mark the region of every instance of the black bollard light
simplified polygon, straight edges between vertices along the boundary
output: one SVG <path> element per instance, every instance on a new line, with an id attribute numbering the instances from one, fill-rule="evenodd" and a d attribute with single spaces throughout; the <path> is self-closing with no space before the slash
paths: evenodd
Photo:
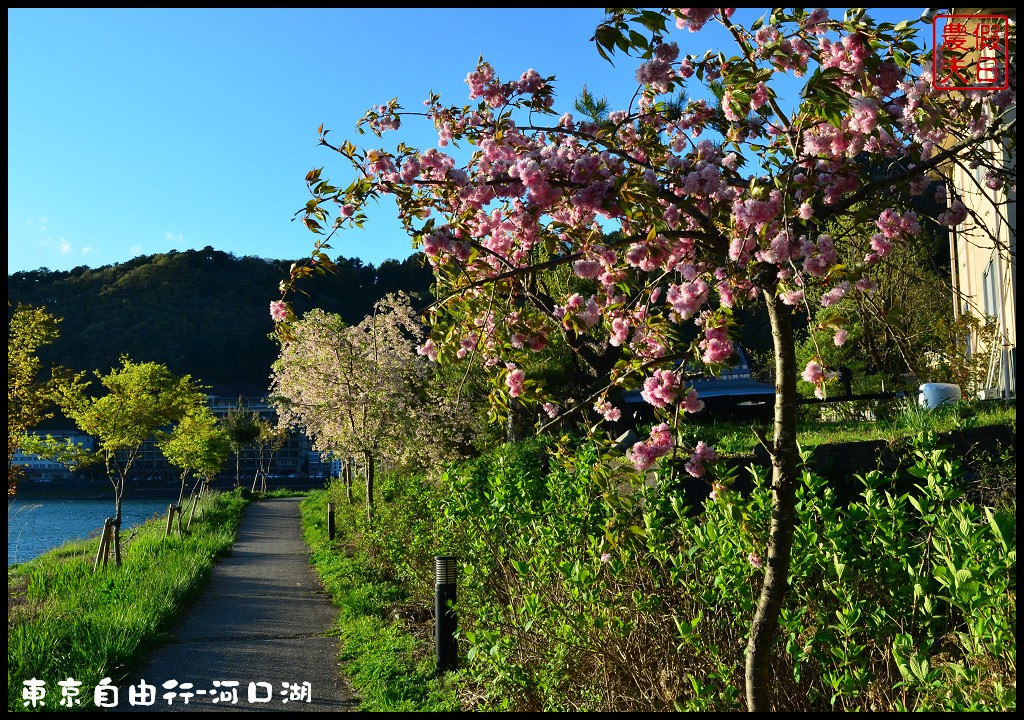
<path id="1" fill-rule="evenodd" d="M 457 624 L 457 618 L 454 605 L 456 600 L 457 560 L 454 556 L 435 556 L 435 633 L 437 668 L 439 674 L 455 669 L 457 665 L 457 645 L 455 635 Z"/>

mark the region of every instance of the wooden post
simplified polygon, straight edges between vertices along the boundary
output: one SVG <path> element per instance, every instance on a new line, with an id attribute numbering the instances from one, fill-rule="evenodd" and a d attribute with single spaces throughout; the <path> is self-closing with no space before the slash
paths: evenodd
<path id="1" fill-rule="evenodd" d="M 168 507 L 168 516 L 165 534 L 165 537 L 170 536 L 172 528 L 173 523 L 173 519 L 176 507 L 175 505 L 171 504 Z"/>
<path id="2" fill-rule="evenodd" d="M 104 569 L 107 567 L 108 561 L 112 553 L 112 544 L 116 544 L 117 540 L 115 533 L 115 521 L 111 517 L 109 529 L 106 536 L 106 541 L 103 549 L 102 566 Z"/>
<path id="3" fill-rule="evenodd" d="M 186 530 L 187 532 L 190 528 L 191 523 L 194 516 L 199 497 L 199 494 L 193 494 L 193 501 L 188 520 L 186 524 Z"/>
<path id="4" fill-rule="evenodd" d="M 94 572 L 100 567 L 101 558 L 105 567 L 106 562 L 105 549 L 108 547 L 110 530 L 112 519 L 108 517 L 105 519 L 96 556 L 94 562 Z"/>
<path id="5" fill-rule="evenodd" d="M 334 504 L 331 502 L 327 502 L 327 527 L 329 540 L 333 540 L 335 535 L 335 527 Z"/>

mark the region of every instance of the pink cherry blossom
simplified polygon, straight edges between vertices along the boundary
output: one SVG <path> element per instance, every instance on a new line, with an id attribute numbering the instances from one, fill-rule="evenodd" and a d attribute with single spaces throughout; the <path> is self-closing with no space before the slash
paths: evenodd
<path id="1" fill-rule="evenodd" d="M 285 320 L 287 316 L 287 305 L 282 301 L 272 301 L 270 304 L 270 314 L 275 322 L 280 322 Z"/>
<path id="2" fill-rule="evenodd" d="M 601 414 L 605 420 L 612 422 L 618 421 L 621 417 L 621 411 L 612 405 L 608 400 L 594 405 L 594 409 Z"/>
<path id="3" fill-rule="evenodd" d="M 681 390 L 681 385 L 678 375 L 670 370 L 655 370 L 652 376 L 645 380 L 641 396 L 647 403 L 660 408 L 666 407 L 674 402 L 677 395 Z"/>
<path id="4" fill-rule="evenodd" d="M 668 453 L 673 445 L 671 433 L 667 424 L 663 423 L 652 428 L 649 440 L 635 443 L 630 453 L 630 459 L 637 471 L 644 471 L 651 467 L 656 459 Z"/>
<path id="5" fill-rule="evenodd" d="M 824 369 L 819 362 L 812 360 L 807 363 L 807 364 L 801 376 L 804 381 L 815 384 L 824 382 L 825 376 Z"/>
<path id="6" fill-rule="evenodd" d="M 525 374 L 523 370 L 510 364 L 506 378 L 506 384 L 509 390 L 509 395 L 514 398 L 522 395 L 524 391 L 524 386 Z"/>

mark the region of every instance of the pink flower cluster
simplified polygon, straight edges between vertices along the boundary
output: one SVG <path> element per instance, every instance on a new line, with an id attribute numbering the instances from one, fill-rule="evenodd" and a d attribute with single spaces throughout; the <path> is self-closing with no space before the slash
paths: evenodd
<path id="1" fill-rule="evenodd" d="M 621 417 L 621 412 L 619 408 L 614 407 L 610 401 L 603 401 L 594 405 L 594 410 L 601 414 L 605 420 L 612 422 L 618 421 Z"/>
<path id="2" fill-rule="evenodd" d="M 795 306 L 803 302 L 805 297 L 804 289 L 787 289 L 780 292 L 779 297 L 785 305 L 791 306 Z"/>
<path id="3" fill-rule="evenodd" d="M 838 256 L 831 235 L 823 234 L 819 236 L 816 244 L 806 240 L 801 244 L 800 252 L 804 257 L 803 269 L 813 277 L 819 277 L 825 275 L 838 262 Z"/>
<path id="4" fill-rule="evenodd" d="M 697 392 L 694 388 L 689 388 L 686 395 L 683 399 L 683 408 L 685 412 L 692 413 L 697 413 L 704 409 L 705 405 L 703 401 L 699 399 Z"/>
<path id="5" fill-rule="evenodd" d="M 425 343 L 417 348 L 417 353 L 422 356 L 426 356 L 431 361 L 436 362 L 438 357 L 438 351 L 432 339 L 428 338 Z"/>
<path id="6" fill-rule="evenodd" d="M 893 245 L 891 241 L 886 238 L 884 234 L 877 233 L 871 236 L 870 243 L 872 252 L 866 254 L 864 260 L 865 264 L 874 264 L 891 252 Z"/>
<path id="7" fill-rule="evenodd" d="M 851 87 L 857 76 L 863 72 L 865 62 L 871 54 L 871 52 L 859 35 L 844 35 L 839 43 L 835 43 L 826 38 L 822 39 L 820 47 L 822 69 L 837 67 L 851 77 L 838 78 L 837 83 L 843 87 Z"/>
<path id="8" fill-rule="evenodd" d="M 378 135 L 389 130 L 397 130 L 401 124 L 401 118 L 395 112 L 395 107 L 391 105 L 374 106 L 369 125 Z"/>
<path id="9" fill-rule="evenodd" d="M 705 472 L 704 462 L 716 460 L 718 456 L 714 448 L 701 441 L 699 441 L 690 459 L 686 462 L 685 467 L 686 471 L 692 476 L 698 478 L 703 476 Z"/>
<path id="10" fill-rule="evenodd" d="M 471 249 L 469 244 L 459 240 L 450 232 L 438 231 L 425 236 L 423 243 L 423 252 L 430 260 L 432 265 L 437 264 L 437 260 L 442 258 L 444 254 L 448 254 L 463 262 L 469 258 Z"/>
<path id="11" fill-rule="evenodd" d="M 703 340 L 699 344 L 703 351 L 702 358 L 703 362 L 707 364 L 723 363 L 730 359 L 733 353 L 733 344 L 728 335 L 728 327 L 724 320 L 715 326 L 705 323 Z"/>
<path id="12" fill-rule="evenodd" d="M 676 77 L 676 73 L 671 64 L 678 55 L 679 49 L 677 43 L 663 43 L 655 48 L 655 57 L 648 62 L 641 65 L 637 70 L 635 76 L 638 83 L 651 86 L 657 93 L 665 93 L 669 91 Z"/>
<path id="13" fill-rule="evenodd" d="M 742 232 L 752 227 L 756 230 L 759 230 L 779 216 L 782 204 L 782 194 L 777 190 L 771 190 L 766 200 L 759 200 L 752 198 L 745 200 L 738 200 L 733 206 L 733 215 L 737 226 Z"/>
<path id="14" fill-rule="evenodd" d="M 679 9 L 671 9 L 676 16 L 676 24 L 678 29 L 686 29 L 692 32 L 697 32 L 714 16 L 718 14 L 718 9 L 714 8 L 677 8 Z M 736 8 L 724 8 L 724 15 L 726 18 L 731 17 Z"/>
<path id="15" fill-rule="evenodd" d="M 936 219 L 939 223 L 952 227 L 962 224 L 967 218 L 969 214 L 967 208 L 964 203 L 959 200 L 954 200 L 948 209 L 938 215 Z"/>
<path id="16" fill-rule="evenodd" d="M 851 132 L 867 135 L 872 133 L 877 126 L 879 109 L 877 101 L 873 98 L 854 98 L 851 103 L 851 113 L 848 117 L 847 129 Z"/>
<path id="17" fill-rule="evenodd" d="M 287 316 L 287 305 L 282 301 L 272 301 L 270 304 L 270 314 L 275 322 L 280 322 L 285 320 Z"/>
<path id="18" fill-rule="evenodd" d="M 517 367 L 513 364 L 509 363 L 506 367 L 508 371 L 506 375 L 506 384 L 509 389 L 510 396 L 514 398 L 522 395 L 524 391 L 525 374 L 523 370 Z"/>
<path id="19" fill-rule="evenodd" d="M 674 403 L 682 388 L 680 380 L 677 374 L 671 370 L 655 370 L 652 376 L 645 380 L 641 396 L 647 403 L 655 407 L 662 408 Z"/>
<path id="20" fill-rule="evenodd" d="M 808 362 L 801 376 L 804 381 L 814 384 L 824 382 L 825 378 L 825 374 L 823 366 L 818 362 L 813 360 Z"/>
<path id="21" fill-rule="evenodd" d="M 672 307 L 672 317 L 675 322 L 692 318 L 708 300 L 709 292 L 709 286 L 703 279 L 698 277 L 692 281 L 679 285 L 673 284 L 669 285 L 665 301 Z"/>
<path id="22" fill-rule="evenodd" d="M 813 360 L 808 362 L 801 376 L 804 381 L 811 383 L 815 385 L 815 396 L 823 400 L 825 396 L 825 381 L 835 377 L 835 373 L 826 372 L 824 368 L 819 362 Z"/>
<path id="23" fill-rule="evenodd" d="M 648 441 L 638 442 L 631 448 L 630 460 L 638 471 L 644 471 L 651 467 L 656 459 L 668 453 L 673 445 L 670 429 L 666 423 L 662 423 L 652 429 Z"/>
<path id="24" fill-rule="evenodd" d="M 822 307 L 829 307 L 834 305 L 844 296 L 849 292 L 851 286 L 848 281 L 843 281 L 830 290 L 823 294 L 821 301 Z"/>
<path id="25" fill-rule="evenodd" d="M 876 221 L 877 226 L 886 239 L 891 239 L 903 235 L 916 235 L 921 229 L 916 212 L 908 211 L 902 214 L 890 208 L 883 210 Z"/>
<path id="26" fill-rule="evenodd" d="M 600 318 L 600 309 L 593 295 L 586 301 L 577 293 L 569 297 L 564 306 L 556 306 L 553 313 L 557 318 L 561 319 L 564 326 L 569 329 L 573 329 L 573 319 L 577 320 L 585 329 L 593 328 Z"/>
<path id="27" fill-rule="evenodd" d="M 818 35 L 824 34 L 827 30 L 826 24 L 829 18 L 829 14 L 827 8 L 817 8 L 809 13 L 804 19 L 804 28 L 809 32 Z"/>

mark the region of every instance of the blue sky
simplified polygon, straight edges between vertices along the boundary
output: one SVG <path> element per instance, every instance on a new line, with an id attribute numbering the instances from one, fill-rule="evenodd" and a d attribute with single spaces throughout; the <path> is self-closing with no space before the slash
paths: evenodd
<path id="1" fill-rule="evenodd" d="M 514 79 L 531 66 L 543 75 L 556 75 L 556 109 L 568 110 L 584 84 L 615 107 L 625 107 L 635 90 L 635 61 L 622 57 L 614 68 L 599 57 L 589 39 L 603 15 L 596 8 L 558 9 L 122 10 L 8 10 L 8 271 L 118 263 L 139 255 L 210 246 L 239 255 L 294 259 L 310 252 L 313 236 L 290 218 L 308 197 L 302 180 L 309 169 L 325 165 L 324 176 L 343 179 L 343 166 L 316 144 L 318 124 L 332 129 L 331 140 L 358 139 L 353 126 L 366 109 L 397 96 L 406 109 L 418 110 L 431 89 L 449 103 L 467 103 L 466 77 L 482 54 L 504 79 Z M 386 202 L 361 232 L 349 232 L 334 243 L 334 252 L 374 263 L 411 254 L 411 246 Z M 698 53 L 728 43 L 721 28 L 711 23 L 701 33 L 677 33 L 682 52 Z M 437 143 L 431 127 L 408 120 L 401 137 L 419 148 Z M 918 19 L 922 8 L 872 11 L 876 20 Z M 743 9 L 736 18 L 747 21 L 759 13 Z"/>

